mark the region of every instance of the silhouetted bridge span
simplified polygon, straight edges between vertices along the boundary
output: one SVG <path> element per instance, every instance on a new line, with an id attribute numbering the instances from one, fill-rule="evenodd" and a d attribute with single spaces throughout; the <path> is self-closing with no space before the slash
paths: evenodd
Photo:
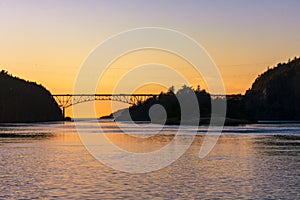
<path id="1" fill-rule="evenodd" d="M 104 100 L 117 101 L 133 105 L 135 105 L 139 102 L 145 101 L 146 99 L 151 98 L 156 98 L 157 94 L 54 94 L 56 95 L 52 95 L 55 100 L 61 108 L 64 116 L 65 116 L 65 109 L 73 105 L 79 104 L 81 103 L 93 101 Z"/>
<path id="2" fill-rule="evenodd" d="M 125 103 L 133 105 L 135 105 L 148 99 L 149 98 L 155 98 L 159 96 L 159 94 L 54 94 L 53 97 L 58 104 L 61 109 L 62 109 L 63 115 L 65 115 L 65 109 L 73 105 L 79 104 L 81 103 L 93 101 L 104 100 L 116 101 Z M 240 95 L 224 95 L 213 94 L 209 95 L 213 98 L 238 98 L 242 96 Z"/>

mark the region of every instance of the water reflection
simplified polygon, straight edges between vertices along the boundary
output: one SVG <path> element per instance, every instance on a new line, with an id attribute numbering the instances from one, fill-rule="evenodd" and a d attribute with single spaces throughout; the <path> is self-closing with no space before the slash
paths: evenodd
<path id="1" fill-rule="evenodd" d="M 0 134 L 9 132 L 20 133 L 47 133 L 52 137 L 0 137 L 0 144 L 1 159 L 0 168 L 0 199 L 10 198 L 14 199 L 49 198 L 87 198 L 92 199 L 115 198 L 144 198 L 151 199 L 155 198 L 170 199 L 194 198 L 207 199 L 215 198 L 276 199 L 284 198 L 291 199 L 299 199 L 300 155 L 299 136 L 295 132 L 273 135 L 267 134 L 228 134 L 222 135 L 212 152 L 205 159 L 199 159 L 198 154 L 204 135 L 198 135 L 189 149 L 181 158 L 166 168 L 148 174 L 129 174 L 114 170 L 100 163 L 91 156 L 82 145 L 80 140 L 72 123 L 63 124 L 40 125 L 25 127 L 1 127 Z M 132 152 L 146 152 L 155 150 L 166 144 L 173 138 L 172 127 L 168 127 L 159 135 L 144 139 L 121 133 L 112 122 L 104 126 L 109 131 L 108 138 L 120 147 Z M 81 127 L 88 132 L 94 132 L 98 129 L 91 123 L 83 123 Z M 133 133 L 138 134 L 138 128 L 127 127 Z M 187 127 L 187 134 L 182 137 L 189 137 L 189 127 Z M 144 130 L 139 130 L 142 134 Z"/>
<path id="2" fill-rule="evenodd" d="M 255 142 L 257 144 L 256 147 L 260 154 L 263 154 L 273 156 L 277 155 L 278 156 L 300 156 L 300 136 L 296 135 L 268 135 L 270 136 L 266 136 L 258 138 Z"/>
<path id="3" fill-rule="evenodd" d="M 34 138 L 38 139 L 38 138 L 42 139 L 43 138 L 52 137 L 53 135 L 52 133 L 44 132 L 35 133 L 33 132 L 29 132 L 21 134 L 19 133 L 10 132 L 6 133 L 2 133 L 0 134 L 0 138 Z M 2 132 L 4 131 L 0 129 L 0 132 Z"/>

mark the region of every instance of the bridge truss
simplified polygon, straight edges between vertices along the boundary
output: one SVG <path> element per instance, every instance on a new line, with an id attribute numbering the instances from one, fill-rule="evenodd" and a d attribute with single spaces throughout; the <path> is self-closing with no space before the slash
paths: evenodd
<path id="1" fill-rule="evenodd" d="M 121 102 L 133 105 L 137 105 L 139 102 L 143 102 L 149 98 L 155 98 L 159 95 L 157 94 L 54 94 L 56 95 L 52 95 L 55 100 L 59 106 L 62 110 L 63 114 L 64 117 L 65 115 L 65 109 L 74 105 L 86 102 L 102 100 L 106 100 L 115 101 Z M 216 95 L 209 95 L 214 99 L 218 98 L 225 99 L 239 98 L 242 96 L 240 95 L 218 95 L 214 94 Z"/>
<path id="2" fill-rule="evenodd" d="M 143 102 L 149 98 L 157 98 L 155 97 L 159 95 L 153 94 L 54 94 L 56 95 L 52 95 L 55 100 L 63 112 L 63 116 L 65 113 L 65 109 L 74 105 L 86 102 L 102 100 L 106 100 L 115 101 L 121 102 L 133 105 L 137 105 L 139 102 Z"/>

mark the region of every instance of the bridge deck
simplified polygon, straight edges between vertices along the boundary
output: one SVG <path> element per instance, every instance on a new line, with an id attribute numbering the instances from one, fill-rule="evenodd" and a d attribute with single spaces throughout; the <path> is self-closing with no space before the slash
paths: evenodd
<path id="1" fill-rule="evenodd" d="M 54 94 L 52 95 L 53 97 L 58 96 L 65 96 L 69 97 L 69 96 L 73 97 L 72 96 L 76 97 L 81 96 L 157 96 L 160 94 Z"/>
<path id="2" fill-rule="evenodd" d="M 80 103 L 98 100 L 106 100 L 117 101 L 130 104 L 135 105 L 148 99 L 149 98 L 155 98 L 160 95 L 158 94 L 53 94 L 52 96 L 57 103 L 62 109 L 64 115 L 64 113 L 65 109 L 73 105 L 79 104 Z M 214 94 L 209 95 L 213 98 L 226 98 L 224 99 L 240 98 L 243 96 L 241 95 L 230 95 Z"/>

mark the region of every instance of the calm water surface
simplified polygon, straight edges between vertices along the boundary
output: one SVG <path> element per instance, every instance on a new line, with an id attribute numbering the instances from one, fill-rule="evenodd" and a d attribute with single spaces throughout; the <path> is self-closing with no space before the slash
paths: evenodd
<path id="1" fill-rule="evenodd" d="M 249 199 L 300 199 L 300 124 L 276 124 L 251 125 L 236 127 L 226 127 L 223 134 L 211 153 L 205 159 L 199 159 L 198 154 L 205 132 L 205 127 L 200 127 L 194 142 L 187 152 L 178 160 L 169 166 L 154 172 L 142 174 L 131 174 L 118 171 L 105 166 L 90 155 L 82 144 L 77 134 L 74 123 L 42 124 L 1 124 L 0 129 L 0 153 L 1 157 L 0 170 L 0 199 L 30 199 L 34 198 L 57 199 L 75 198 L 96 199 L 114 198 L 147 199 L 212 199 L 240 198 Z M 122 148 L 134 152 L 146 152 L 158 149 L 170 142 L 179 127 L 173 126 L 167 126 L 157 135 L 146 139 L 132 137 L 120 131 L 114 122 L 101 123 L 111 141 Z M 123 128 L 128 132 L 143 135 L 155 133 L 159 128 L 155 125 L 135 127 L 129 124 L 123 124 Z M 80 128 L 88 132 L 97 132 L 97 121 L 84 121 L 80 123 Z M 186 137 L 190 137 L 189 133 L 196 127 L 185 127 Z M 180 143 L 177 148 L 181 148 Z"/>

